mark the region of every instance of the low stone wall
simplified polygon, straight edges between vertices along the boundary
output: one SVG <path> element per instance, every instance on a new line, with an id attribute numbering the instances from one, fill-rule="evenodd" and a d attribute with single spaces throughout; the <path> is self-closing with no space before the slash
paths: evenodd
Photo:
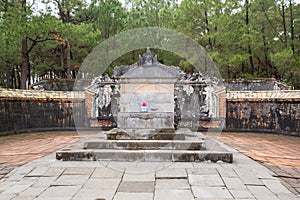
<path id="1" fill-rule="evenodd" d="M 83 92 L 42 91 L 26 90 L 0 90 L 0 132 L 5 133 L 18 132 L 36 130 L 66 130 L 75 129 L 75 124 L 74 119 L 76 119 L 76 127 L 85 127 L 85 101 Z"/>
<path id="2" fill-rule="evenodd" d="M 76 122 L 76 127 L 88 128 L 92 126 L 85 120 L 89 120 L 85 104 L 86 101 L 84 92 L 39 91 L 29 90 L 0 90 L 0 134 L 36 130 L 64 130 L 75 129 L 75 120 Z M 252 92 L 248 91 L 240 92 L 236 91 L 232 92 L 227 92 L 226 103 L 226 131 L 237 131 L 268 132 L 300 136 L 300 91 L 288 91 L 260 91 Z M 207 122 L 199 124 L 197 120 L 192 120 L 182 118 L 180 126 L 185 127 L 192 127 L 196 128 L 208 126 Z M 106 122 L 102 126 L 108 127 L 111 122 L 95 118 L 93 122 L 98 123 Z M 214 120 L 211 122 L 215 126 L 222 122 L 222 120 Z M 95 124 L 95 127 L 100 126 Z"/>
<path id="3" fill-rule="evenodd" d="M 227 92 L 227 106 L 226 127 L 227 131 L 244 131 L 259 132 L 257 131 L 294 135 L 300 136 L 300 91 L 288 90 L 282 91 L 257 91 L 253 92 L 249 91 L 241 92 Z"/>

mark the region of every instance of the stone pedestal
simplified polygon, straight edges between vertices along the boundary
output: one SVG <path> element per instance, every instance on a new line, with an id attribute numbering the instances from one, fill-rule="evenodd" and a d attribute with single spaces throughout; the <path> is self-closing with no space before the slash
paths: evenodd
<path id="1" fill-rule="evenodd" d="M 161 112 L 153 113 L 138 113 L 130 112 L 126 113 L 122 112 L 118 114 L 118 127 L 122 129 L 156 129 L 173 128 L 174 120 L 174 114 L 173 112 L 169 112 L 159 113 Z"/>

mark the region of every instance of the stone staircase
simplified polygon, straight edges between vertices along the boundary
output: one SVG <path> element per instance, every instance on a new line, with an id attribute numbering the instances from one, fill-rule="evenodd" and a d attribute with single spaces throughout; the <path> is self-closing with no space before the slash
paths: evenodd
<path id="1" fill-rule="evenodd" d="M 90 160 L 95 161 L 100 160 L 111 161 L 161 161 L 184 162 L 198 162 L 209 161 L 216 162 L 221 161 L 231 163 L 233 159 L 232 154 L 223 149 L 211 140 L 205 137 L 200 132 L 192 132 L 188 129 L 182 129 L 173 133 L 168 131 L 156 131 L 154 132 L 142 130 L 132 132 L 127 130 L 126 132 L 115 129 L 106 133 L 102 133 L 90 138 L 79 145 L 63 149 L 56 152 L 56 157 L 58 160 L 69 161 L 83 161 Z"/>

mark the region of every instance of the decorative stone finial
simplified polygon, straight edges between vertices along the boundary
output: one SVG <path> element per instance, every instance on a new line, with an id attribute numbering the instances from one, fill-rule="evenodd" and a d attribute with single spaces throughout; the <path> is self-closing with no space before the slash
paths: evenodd
<path id="1" fill-rule="evenodd" d="M 146 54 L 145 52 L 144 56 L 139 55 L 139 63 L 137 64 L 142 65 L 151 65 L 157 63 L 157 56 L 153 56 L 151 52 L 149 47 L 147 47 Z"/>
<path id="2" fill-rule="evenodd" d="M 152 54 L 149 47 L 147 47 L 146 54 L 153 56 L 152 55 Z"/>

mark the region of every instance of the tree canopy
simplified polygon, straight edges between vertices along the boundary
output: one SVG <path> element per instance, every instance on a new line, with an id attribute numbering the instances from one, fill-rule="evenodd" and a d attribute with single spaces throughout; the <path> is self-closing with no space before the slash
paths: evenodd
<path id="1" fill-rule="evenodd" d="M 191 37 L 207 50 L 218 66 L 223 78 L 276 78 L 298 89 L 300 88 L 300 6 L 299 1 L 293 0 L 186 0 L 179 1 L 173 0 L 128 0 L 124 1 L 114 0 L 23 0 L 18 1 L 10 0 L 0 0 L 0 86 L 10 88 L 19 88 L 26 89 L 31 84 L 43 79 L 52 79 L 56 78 L 69 79 L 74 79 L 84 59 L 98 44 L 116 34 L 133 28 L 146 27 L 161 27 L 176 30 Z M 154 50 L 158 55 L 159 61 L 169 65 L 176 65 L 189 72 L 196 70 L 189 63 L 173 53 L 160 50 Z M 111 73 L 113 67 L 118 65 L 131 64 L 138 60 L 138 56 L 143 50 L 137 50 L 122 56 L 111 64 L 107 72 Z"/>

